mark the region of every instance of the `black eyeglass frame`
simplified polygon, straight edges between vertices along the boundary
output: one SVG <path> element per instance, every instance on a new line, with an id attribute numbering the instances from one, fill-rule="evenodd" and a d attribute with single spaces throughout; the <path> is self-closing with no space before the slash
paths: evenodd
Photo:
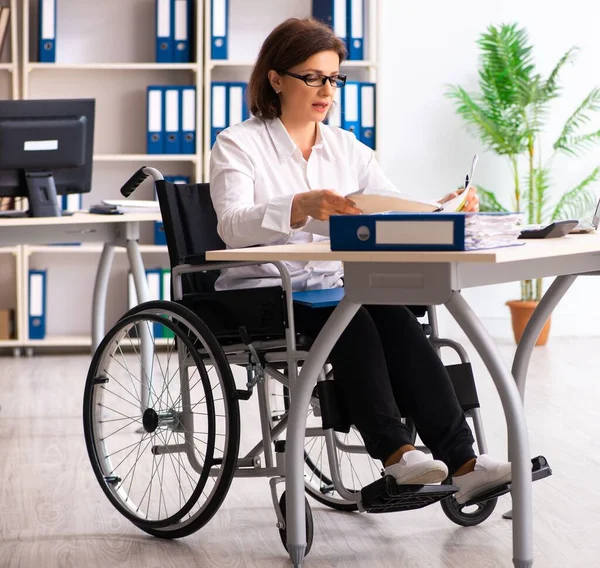
<path id="1" fill-rule="evenodd" d="M 277 72 L 281 75 L 285 75 L 302 80 L 306 85 L 312 88 L 319 88 L 325 85 L 326 81 L 329 81 L 331 85 L 335 88 L 343 88 L 345 85 L 347 80 L 347 76 L 343 74 L 339 74 L 336 76 L 331 76 L 319 75 L 322 79 L 321 85 L 310 85 L 306 79 L 312 75 L 318 75 L 314 73 L 310 73 L 305 75 L 301 75 L 287 71 L 283 70 Z M 343 83 L 341 85 L 337 85 L 337 81 L 341 81 Z"/>

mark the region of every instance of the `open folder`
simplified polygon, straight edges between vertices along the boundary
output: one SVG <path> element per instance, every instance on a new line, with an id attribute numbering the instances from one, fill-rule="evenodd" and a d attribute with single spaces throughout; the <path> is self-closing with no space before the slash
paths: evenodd
<path id="1" fill-rule="evenodd" d="M 436 201 L 429 201 L 417 200 L 410 196 L 386 194 L 373 194 L 355 193 L 345 196 L 354 202 L 357 208 L 361 210 L 364 214 L 372 214 L 390 211 L 403 212 L 420 212 L 427 213 L 440 211 L 441 212 L 459 212 L 463 207 L 468 193 L 463 191 L 454 198 L 443 204 Z"/>
<path id="2" fill-rule="evenodd" d="M 346 195 L 345 197 L 353 201 L 358 209 L 365 215 L 370 215 L 393 211 L 399 213 L 431 213 L 435 212 L 446 213 L 455 213 L 462 210 L 468 193 L 464 190 L 454 198 L 442 204 L 436 201 L 420 200 L 408 195 L 397 193 L 364 194 L 359 192 Z M 305 227 L 306 231 L 324 236 L 329 236 L 329 220 L 324 221 L 310 220 Z"/>

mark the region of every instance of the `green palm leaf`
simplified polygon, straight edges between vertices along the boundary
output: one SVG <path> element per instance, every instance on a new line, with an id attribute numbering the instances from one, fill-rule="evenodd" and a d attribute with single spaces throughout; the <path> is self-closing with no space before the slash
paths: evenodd
<path id="1" fill-rule="evenodd" d="M 508 128 L 505 123 L 490 115 L 487 109 L 474 100 L 464 89 L 458 86 L 449 86 L 445 96 L 455 101 L 456 111 L 465 121 L 467 125 L 475 128 L 484 143 L 491 149 L 497 153 L 502 155 L 515 153 L 515 151 L 519 146 L 519 142 L 515 140 L 511 132 L 507 132 Z"/>
<path id="2" fill-rule="evenodd" d="M 477 185 L 477 192 L 479 197 L 480 211 L 483 212 L 508 212 L 508 209 L 504 208 L 498 201 L 494 193 L 481 187 L 482 186 Z"/>
<path id="3" fill-rule="evenodd" d="M 600 179 L 600 165 L 593 170 L 591 174 L 574 188 L 562 195 L 555 208 L 551 216 L 551 220 L 564 219 L 568 218 L 573 219 L 578 219 L 587 211 L 588 211 L 594 206 L 596 199 L 594 195 L 590 190 L 590 186 L 595 183 Z"/>
<path id="4" fill-rule="evenodd" d="M 572 47 L 560 59 L 550 74 L 543 87 L 542 90 L 548 101 L 559 96 L 558 77 L 560 72 L 565 64 L 574 62 L 576 55 L 579 50 L 577 47 Z"/>
<path id="5" fill-rule="evenodd" d="M 574 112 L 567 120 L 558 138 L 554 144 L 554 149 L 573 155 L 577 153 L 577 148 L 594 138 L 594 132 L 586 137 L 593 137 L 585 141 L 586 136 L 584 136 L 577 135 L 577 131 L 584 125 L 590 122 L 590 117 L 588 113 L 600 111 L 600 88 L 593 88 Z M 570 143 L 575 143 L 575 147 L 571 147 Z"/>

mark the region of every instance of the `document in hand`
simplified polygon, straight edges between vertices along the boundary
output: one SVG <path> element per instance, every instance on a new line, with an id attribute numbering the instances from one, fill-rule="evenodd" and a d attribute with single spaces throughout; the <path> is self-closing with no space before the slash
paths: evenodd
<path id="1" fill-rule="evenodd" d="M 420 212 L 424 213 L 437 212 L 457 212 L 461 210 L 464 205 L 467 195 L 463 190 L 458 196 L 443 204 L 436 201 L 418 200 L 411 196 L 399 194 L 373 194 L 355 193 L 345 196 L 354 202 L 357 208 L 361 210 L 364 214 L 372 214 L 381 213 L 389 211 L 400 212 Z"/>
<path id="2" fill-rule="evenodd" d="M 348 199 L 352 200 L 364 215 L 380 214 L 386 212 L 411 213 L 454 213 L 461 210 L 466 199 L 466 192 L 462 191 L 458 196 L 443 204 L 436 201 L 418 200 L 412 196 L 398 193 L 386 193 L 375 194 L 353 193 L 346 195 Z M 329 221 L 310 220 L 304 230 L 308 232 L 325 236 L 330 236 Z"/>
<path id="3" fill-rule="evenodd" d="M 519 245 L 523 242 L 518 240 L 523 214 L 517 213 L 482 213 L 476 214 L 402 213 L 393 212 L 373 215 L 338 215 L 330 217 L 331 250 L 426 251 L 463 251 Z"/>

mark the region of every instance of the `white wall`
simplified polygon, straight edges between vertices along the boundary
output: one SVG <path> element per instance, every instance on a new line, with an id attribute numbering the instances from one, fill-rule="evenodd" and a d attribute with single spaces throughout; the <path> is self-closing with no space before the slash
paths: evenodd
<path id="1" fill-rule="evenodd" d="M 475 0 L 412 2 L 381 0 L 381 72 L 378 79 L 381 105 L 380 160 L 384 169 L 399 188 L 429 197 L 441 195 L 453 189 L 463 182 L 475 151 L 480 155 L 474 182 L 496 192 L 507 207 L 510 203 L 512 187 L 509 165 L 502 159 L 483 149 L 475 135 L 469 134 L 448 99 L 444 97 L 445 85 L 459 84 L 471 92 L 477 89 L 478 48 L 474 42 L 488 25 L 515 22 L 527 28 L 539 71 L 546 76 L 561 56 L 574 44 L 581 48 L 574 65 L 565 67 L 562 74 L 563 95 L 553 104 L 543 142 L 543 154 L 547 158 L 564 122 L 593 86 L 600 85 L 600 37 L 597 24 L 600 7 L 590 0 L 572 0 L 566 3 L 555 0 L 505 0 L 498 3 Z M 588 277 L 577 280 L 553 315 L 553 335 L 600 335 L 600 326 L 595 322 L 600 313 L 600 306 L 594 300 L 595 291 L 600 289 L 600 278 Z M 495 337 L 511 337 L 508 309 L 503 302 L 519 297 L 519 286 L 517 283 L 465 291 L 465 295 Z M 600 164 L 600 146 L 580 159 L 556 158 L 552 172 L 556 195 L 574 186 Z M 445 331 L 451 324 L 447 312 L 441 314 Z M 600 129 L 600 115 L 589 128 Z"/>

